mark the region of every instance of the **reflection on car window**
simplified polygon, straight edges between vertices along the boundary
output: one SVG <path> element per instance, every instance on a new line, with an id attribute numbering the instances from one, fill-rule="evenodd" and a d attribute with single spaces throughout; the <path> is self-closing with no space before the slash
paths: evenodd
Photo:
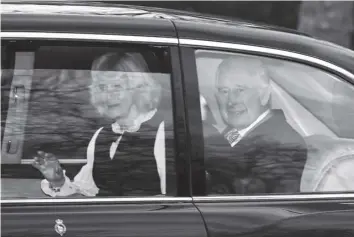
<path id="1" fill-rule="evenodd" d="M 87 197 L 102 196 L 137 196 L 174 195 L 175 186 L 172 108 L 170 82 L 171 68 L 167 59 L 168 48 L 133 48 L 114 48 L 74 46 L 48 46 L 39 44 L 35 50 L 9 52 L 16 59 L 13 68 L 2 70 L 2 89 L 7 106 L 2 108 L 2 188 L 1 193 L 3 198 Z M 7 72 L 13 69 L 13 74 Z"/>
<path id="2" fill-rule="evenodd" d="M 241 195 L 264 194 L 293 194 L 303 192 L 331 192 L 335 191 L 348 192 L 354 190 L 353 177 L 347 167 L 354 162 L 354 110 L 352 105 L 354 101 L 354 90 L 352 85 L 326 72 L 306 65 L 270 58 L 214 51 L 196 50 L 197 71 L 201 96 L 201 108 L 203 120 L 204 150 L 208 194 L 236 194 Z"/>

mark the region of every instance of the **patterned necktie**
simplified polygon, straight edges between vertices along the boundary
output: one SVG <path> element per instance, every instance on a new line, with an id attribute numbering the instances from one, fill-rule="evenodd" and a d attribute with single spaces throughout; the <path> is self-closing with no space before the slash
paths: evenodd
<path id="1" fill-rule="evenodd" d="M 237 129 L 235 128 L 234 128 L 230 130 L 224 134 L 225 139 L 227 139 L 229 143 L 232 147 L 238 142 L 241 137 L 241 135 Z"/>

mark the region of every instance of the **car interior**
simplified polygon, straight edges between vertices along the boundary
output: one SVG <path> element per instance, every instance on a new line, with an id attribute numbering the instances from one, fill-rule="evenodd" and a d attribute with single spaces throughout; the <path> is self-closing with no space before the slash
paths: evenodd
<path id="1" fill-rule="evenodd" d="M 353 85 L 331 74 L 319 69 L 293 62 L 267 58 L 263 58 L 264 63 L 268 68 L 268 72 L 271 79 L 271 103 L 272 109 L 282 109 L 288 122 L 305 140 L 308 147 L 308 158 L 303 173 L 300 188 L 301 192 L 353 192 L 353 185 L 348 186 L 349 179 L 341 178 L 343 184 L 339 187 L 334 185 L 319 185 L 327 180 L 331 180 L 334 173 L 328 171 L 337 166 L 343 161 L 352 164 L 354 160 L 354 109 L 353 105 L 354 99 L 354 89 Z M 214 95 L 213 89 L 217 67 L 221 61 L 229 55 L 237 55 L 225 52 L 205 50 L 196 50 L 196 57 L 198 77 L 204 79 L 199 81 L 200 92 L 203 98 L 204 106 L 208 105 L 216 122 L 216 127 L 224 127 Z"/>

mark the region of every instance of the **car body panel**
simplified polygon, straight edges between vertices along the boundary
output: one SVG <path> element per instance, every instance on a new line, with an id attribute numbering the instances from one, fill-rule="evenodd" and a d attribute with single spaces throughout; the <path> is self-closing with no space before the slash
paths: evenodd
<path id="1" fill-rule="evenodd" d="M 171 22 L 166 20 L 152 19 L 134 19 L 127 17 L 119 17 L 91 16 L 87 16 L 83 17 L 79 15 L 42 15 L 30 14 L 26 15 L 8 14 L 3 14 L 1 24 L 3 32 L 8 31 L 23 32 L 52 32 L 98 34 L 113 34 L 130 35 L 156 37 L 156 36 L 163 37 L 176 37 L 175 30 Z"/>
<path id="2" fill-rule="evenodd" d="M 213 195 L 207 196 L 206 191 L 199 186 L 200 180 L 205 180 L 207 176 L 203 172 L 204 158 L 203 154 L 204 150 L 203 135 L 200 131 L 201 128 L 190 129 L 190 135 L 193 140 L 192 178 L 193 182 L 193 199 L 195 204 L 202 213 L 210 237 L 229 237 L 233 236 L 252 237 L 275 237 L 279 236 L 293 237 L 302 235 L 309 236 L 353 236 L 354 230 L 351 221 L 354 217 L 353 202 L 354 194 L 315 194 L 305 193 L 297 195 L 264 195 L 260 196 L 234 195 Z M 183 83 L 188 84 L 188 92 L 186 96 L 186 101 L 194 101 L 199 93 L 198 85 L 193 78 L 197 78 L 196 63 L 194 49 L 204 49 L 231 52 L 241 52 L 245 54 L 257 54 L 256 50 L 250 50 L 245 46 L 242 51 L 224 47 L 216 47 L 219 42 L 224 42 L 223 38 L 212 38 L 208 35 L 199 39 L 203 39 L 198 47 L 198 42 L 193 45 L 182 45 L 181 52 L 184 77 L 188 79 Z M 191 102 L 188 107 L 189 125 L 196 124 L 201 120 L 200 105 Z M 263 49 L 271 46 L 265 42 L 261 42 L 261 36 L 253 45 Z M 179 31 L 179 37 L 195 39 L 190 35 L 184 35 Z M 203 42 L 215 42 L 215 46 L 210 43 L 206 48 Z M 275 56 L 258 51 L 258 55 Z M 344 80 L 352 81 L 352 79 L 341 75 Z M 347 61 L 348 69 L 354 66 Z M 349 56 L 353 56 L 354 52 L 348 50 Z M 287 51 L 288 49 L 283 45 L 280 49 Z M 240 45 L 247 45 L 247 42 L 239 42 Z M 310 61 L 304 64 L 312 66 Z M 176 23 L 177 29 L 180 29 L 178 23 Z M 306 40 L 300 44 L 307 44 Z M 301 49 L 295 52 L 301 53 Z M 328 46 L 324 46 L 323 51 Z M 316 53 L 316 57 L 321 58 Z"/>
<path id="3" fill-rule="evenodd" d="M 55 226 L 57 219 L 62 220 L 66 228 L 65 236 L 120 236 L 124 237 L 129 236 L 165 236 L 178 237 L 182 236 L 197 237 L 206 237 L 205 228 L 199 213 L 192 203 L 178 203 L 178 200 L 174 203 L 165 202 L 155 203 L 120 203 L 118 198 L 116 203 L 91 203 L 87 205 L 73 204 L 62 204 L 58 203 L 45 205 L 41 204 L 2 206 L 2 236 L 15 237 L 19 237 L 25 235 L 29 237 L 48 236 L 60 236 L 55 230 Z"/>
<path id="4" fill-rule="evenodd" d="M 23 36 L 8 37 L 7 39 L 43 40 L 76 41 L 92 41 L 106 44 L 107 40 L 114 43 L 127 43 L 163 45 L 170 45 L 172 70 L 172 79 L 171 87 L 173 91 L 174 97 L 179 104 L 178 108 L 174 108 L 175 122 L 176 157 L 180 158 L 176 161 L 177 185 L 177 197 L 149 197 L 137 199 L 133 197 L 117 198 L 84 198 L 80 197 L 60 198 L 53 199 L 48 197 L 41 198 L 40 181 L 30 184 L 36 188 L 29 197 L 20 197 L 9 199 L 12 194 L 6 194 L 7 198 L 1 200 L 2 206 L 2 236 L 52 236 L 59 236 L 55 229 L 56 220 L 62 220 L 66 228 L 65 236 L 174 236 L 207 237 L 206 231 L 202 217 L 190 198 L 189 174 L 188 170 L 189 162 L 184 146 L 185 140 L 185 132 L 183 127 L 185 123 L 181 77 L 175 28 L 169 20 L 163 19 L 133 19 L 129 17 L 110 17 L 95 15 L 84 16 L 79 14 L 51 14 L 47 12 L 40 14 L 31 13 L 23 14 L 16 12 L 2 14 L 2 32 L 18 33 Z M 167 39 L 166 44 L 162 39 Z M 56 35 L 51 33 L 62 33 Z"/>
<path id="5" fill-rule="evenodd" d="M 314 195 L 307 194 L 295 195 L 275 195 L 258 197 L 250 196 L 205 197 L 205 174 L 203 164 L 203 138 L 200 113 L 198 83 L 193 48 L 204 48 L 229 51 L 225 48 L 199 45 L 190 46 L 181 44 L 180 55 L 174 47 L 176 57 L 172 58 L 174 74 L 173 86 L 176 102 L 180 105 L 175 111 L 178 115 L 175 122 L 179 139 L 178 151 L 181 157 L 190 157 L 191 167 L 187 158 L 177 167 L 179 178 L 184 181 L 180 184 L 179 190 L 184 189 L 178 196 L 193 196 L 182 201 L 178 198 L 167 201 L 136 201 L 131 199 L 125 204 L 120 198 L 107 200 L 87 199 L 69 201 L 65 199 L 27 200 L 2 201 L 2 236 L 43 236 L 58 236 L 54 229 L 55 221 L 61 218 L 67 227 L 66 236 L 159 236 L 216 237 L 233 236 L 252 237 L 269 236 L 293 237 L 303 234 L 316 237 L 325 236 L 354 236 L 354 228 L 352 222 L 354 215 L 354 194 Z M 295 53 L 328 62 L 353 74 L 354 70 L 354 52 L 336 45 L 275 27 L 260 26 L 223 19 L 216 19 L 193 14 L 187 15 L 181 12 L 158 10 L 154 11 L 150 8 L 136 7 L 116 7 L 113 11 L 110 7 L 118 5 L 91 3 L 91 7 L 70 8 L 73 3 L 61 7 L 56 3 L 52 11 L 36 12 L 36 7 L 27 10 L 19 4 L 19 11 L 9 9 L 2 16 L 2 32 L 57 32 L 73 34 L 97 34 L 151 37 L 163 37 L 181 40 L 195 40 L 243 45 Z M 243 50 L 244 53 L 257 54 L 256 51 Z M 233 52 L 241 50 L 229 49 Z"/>
<path id="6" fill-rule="evenodd" d="M 203 214 L 208 227 L 208 232 L 211 237 L 224 237 L 228 236 L 257 237 L 265 236 L 270 237 L 293 237 L 302 235 L 319 237 L 326 236 L 352 236 L 354 233 L 354 229 L 352 225 L 352 220 L 354 216 L 354 209 L 353 205 L 343 200 L 339 201 L 327 200 L 309 200 L 303 201 L 273 201 L 254 202 L 250 201 L 230 202 L 208 203 L 201 202 L 196 204 Z"/>

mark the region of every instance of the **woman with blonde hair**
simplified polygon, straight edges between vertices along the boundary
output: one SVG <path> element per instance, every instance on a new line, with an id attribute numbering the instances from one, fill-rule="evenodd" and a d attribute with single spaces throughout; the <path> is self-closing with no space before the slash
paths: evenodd
<path id="1" fill-rule="evenodd" d="M 32 165 L 39 170 L 45 178 L 41 183 L 42 191 L 51 197 L 78 194 L 89 196 L 118 196 L 141 195 L 153 195 L 166 194 L 165 153 L 165 141 L 163 117 L 158 110 L 161 94 L 161 87 L 150 75 L 148 67 L 142 55 L 138 53 L 107 53 L 93 61 L 91 73 L 92 81 L 90 88 L 91 103 L 102 116 L 113 121 L 107 126 L 101 127 L 95 132 L 88 145 L 86 154 L 87 162 L 72 181 L 67 177 L 55 155 L 39 151 Z"/>

